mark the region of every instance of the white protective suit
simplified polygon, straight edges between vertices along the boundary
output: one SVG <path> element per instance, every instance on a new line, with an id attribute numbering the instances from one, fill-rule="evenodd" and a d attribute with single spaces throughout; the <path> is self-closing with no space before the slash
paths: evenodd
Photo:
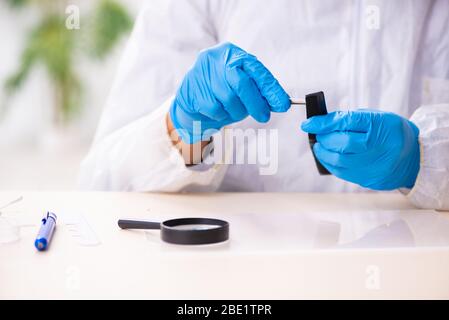
<path id="1" fill-rule="evenodd" d="M 324 90 L 329 111 L 366 107 L 390 111 L 411 119 L 420 128 L 421 166 L 415 186 L 406 196 L 418 207 L 449 209 L 449 0 L 424 1 L 420 0 L 372 1 L 328 0 L 313 1 L 283 0 L 151 0 L 140 14 L 118 70 L 118 74 L 99 126 L 95 141 L 81 168 L 80 185 L 85 189 L 133 191 L 291 191 L 338 192 L 363 190 L 355 185 L 331 176 L 319 177 L 306 136 L 299 127 L 305 116 L 305 109 L 293 106 L 287 113 L 273 114 L 268 124 L 259 124 L 250 117 L 233 126 L 240 128 L 274 128 L 279 130 L 279 168 L 275 175 L 260 175 L 257 164 L 235 165 L 216 164 L 199 170 L 186 167 L 180 154 L 172 145 L 167 133 L 165 117 L 175 93 L 186 72 L 193 64 L 199 51 L 226 40 L 257 56 L 272 72 L 290 96 L 303 97 L 308 93 Z"/>

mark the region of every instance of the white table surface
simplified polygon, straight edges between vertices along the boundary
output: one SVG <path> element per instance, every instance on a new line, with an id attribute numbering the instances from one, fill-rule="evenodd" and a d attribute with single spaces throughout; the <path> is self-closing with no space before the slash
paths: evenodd
<path id="1" fill-rule="evenodd" d="M 24 200 L 4 210 L 2 217 L 21 226 L 19 241 L 0 245 L 0 299 L 13 298 L 74 298 L 227 299 L 371 298 L 449 298 L 449 213 L 417 212 L 400 194 L 325 194 L 265 193 L 172 195 L 166 194 L 120 193 L 25 192 L 1 192 L 0 205 L 22 195 Z M 157 231 L 124 231 L 117 227 L 117 218 L 165 219 L 185 216 L 220 217 L 230 222 L 231 240 L 222 244 L 196 247 L 172 245 L 160 242 Z M 77 242 L 61 217 L 49 250 L 42 253 L 36 251 L 33 244 L 42 215 L 49 210 L 63 217 L 81 214 L 89 224 L 102 244 L 84 247 Z"/>

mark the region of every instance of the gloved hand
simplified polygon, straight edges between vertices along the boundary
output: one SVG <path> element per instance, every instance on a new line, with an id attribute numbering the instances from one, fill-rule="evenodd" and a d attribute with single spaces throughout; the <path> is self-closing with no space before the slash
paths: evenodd
<path id="1" fill-rule="evenodd" d="M 238 47 L 230 43 L 226 43 L 201 52 L 194 66 L 186 75 L 177 93 L 169 113 L 174 126 L 184 142 L 191 144 L 209 139 L 211 135 L 224 126 L 244 119 L 249 115 L 259 122 L 267 122 L 270 118 L 270 112 L 286 112 L 290 106 L 289 97 L 267 68 L 254 56 L 247 53 Z"/>
<path id="2" fill-rule="evenodd" d="M 395 114 L 375 110 L 361 109 L 356 111 L 342 112 L 332 112 L 327 115 L 313 117 L 302 123 L 301 127 L 305 132 L 317 134 L 317 142 L 314 146 L 314 151 L 317 158 L 331 173 L 340 178 L 374 190 L 391 190 L 403 187 L 413 188 L 420 166 L 420 154 L 418 138 L 419 130 L 414 123 Z"/>

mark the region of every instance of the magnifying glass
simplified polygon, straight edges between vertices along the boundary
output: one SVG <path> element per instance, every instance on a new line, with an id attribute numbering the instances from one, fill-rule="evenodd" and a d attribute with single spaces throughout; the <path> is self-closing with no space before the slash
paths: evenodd
<path id="1" fill-rule="evenodd" d="M 174 244 L 189 245 L 211 244 L 216 243 L 223 242 L 229 239 L 229 223 L 223 220 L 208 218 L 182 218 L 164 221 L 160 223 L 156 222 L 129 220 L 118 220 L 118 226 L 122 229 L 144 229 L 161 230 L 161 239 L 166 242 Z"/>

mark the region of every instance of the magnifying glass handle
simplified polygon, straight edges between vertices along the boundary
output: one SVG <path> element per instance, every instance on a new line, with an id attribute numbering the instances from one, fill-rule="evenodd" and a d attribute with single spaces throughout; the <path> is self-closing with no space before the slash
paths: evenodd
<path id="1" fill-rule="evenodd" d="M 156 222 L 143 221 L 129 220 L 119 220 L 118 222 L 118 226 L 122 229 L 160 229 L 160 223 Z"/>

